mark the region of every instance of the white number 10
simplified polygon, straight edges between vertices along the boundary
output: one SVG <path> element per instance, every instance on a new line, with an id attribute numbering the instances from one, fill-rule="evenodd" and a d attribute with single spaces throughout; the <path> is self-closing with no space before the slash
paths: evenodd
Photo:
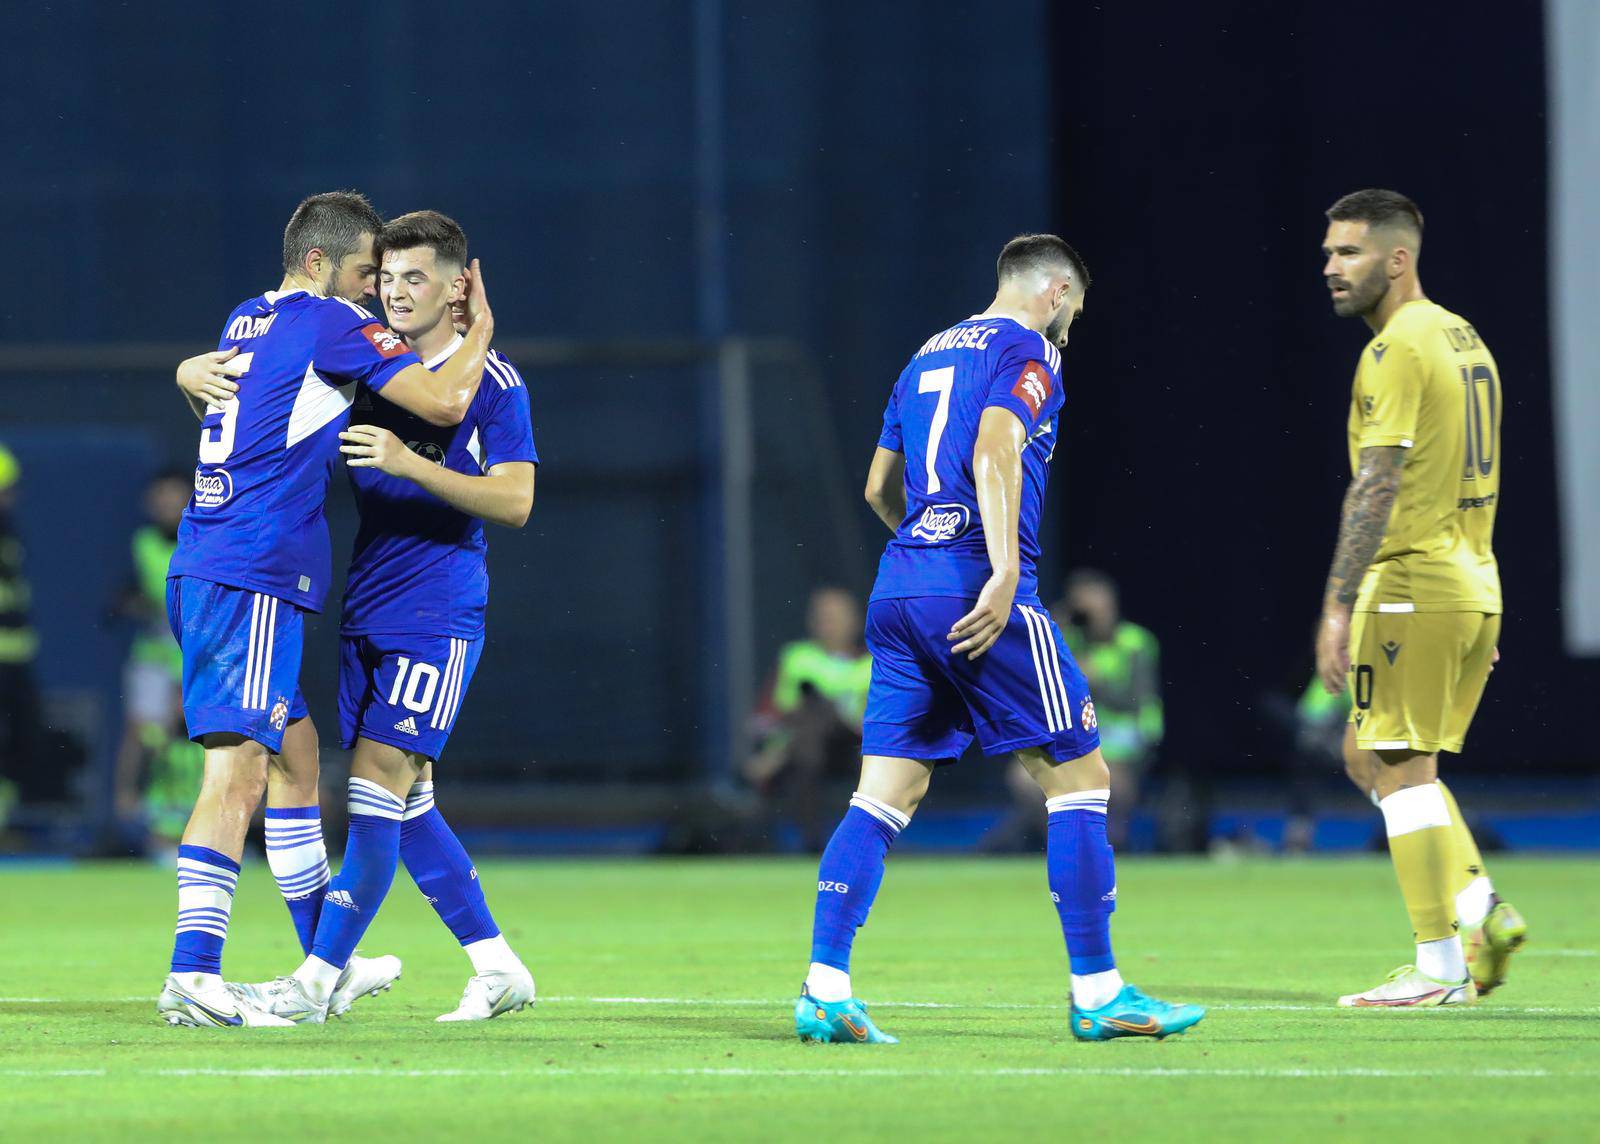
<path id="1" fill-rule="evenodd" d="M 387 701 L 390 706 L 400 703 L 412 711 L 422 713 L 430 710 L 440 678 L 439 670 L 427 663 L 419 662 L 413 663 L 409 657 L 400 656 L 397 660 L 397 672 L 392 689 Z"/>
<path id="2" fill-rule="evenodd" d="M 931 494 L 940 492 L 942 487 L 936 471 L 936 457 L 939 444 L 948 422 L 949 406 L 955 371 L 953 365 L 927 371 L 920 375 L 918 390 L 919 394 L 938 392 L 938 402 L 930 424 L 926 456 L 927 493 Z"/>

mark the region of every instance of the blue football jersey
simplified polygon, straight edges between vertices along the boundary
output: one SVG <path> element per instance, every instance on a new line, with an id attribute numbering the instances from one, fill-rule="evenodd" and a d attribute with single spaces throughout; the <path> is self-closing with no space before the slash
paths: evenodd
<path id="1" fill-rule="evenodd" d="M 1042 334 L 1005 317 L 973 317 L 927 340 L 899 376 L 886 408 L 879 446 L 904 453 L 907 513 L 881 559 L 872 599 L 942 596 L 976 598 L 991 573 L 976 496 L 972 462 L 982 411 L 994 405 L 1013 412 L 1026 428 L 1018 538 L 1020 566 L 1016 603 L 1037 604 L 1038 525 L 1063 402 L 1060 353 Z"/>
<path id="2" fill-rule="evenodd" d="M 472 638 L 482 633 L 488 593 L 487 547 L 482 520 L 461 512 L 416 484 L 369 467 L 348 469 L 361 517 L 344 599 L 340 632 L 346 636 L 393 634 Z M 388 428 L 413 451 L 456 472 L 480 476 L 502 462 L 537 462 L 528 392 L 518 372 L 504 356 L 493 350 L 466 418 L 456 427 L 435 427 L 390 403 L 358 391 L 353 422 Z M 462 344 L 459 337 L 426 364 L 431 368 L 439 367 Z"/>
<path id="3" fill-rule="evenodd" d="M 274 596 L 311 611 L 319 611 L 331 577 L 330 543 L 323 510 L 326 492 L 357 383 L 378 390 L 399 371 L 419 361 L 399 337 L 367 311 L 351 302 L 296 291 L 273 291 L 243 303 L 229 316 L 218 349 L 239 348 L 235 361 L 245 365 L 237 394 L 223 408 L 212 407 L 202 421 L 194 494 L 182 518 L 168 577 L 187 576 Z"/>

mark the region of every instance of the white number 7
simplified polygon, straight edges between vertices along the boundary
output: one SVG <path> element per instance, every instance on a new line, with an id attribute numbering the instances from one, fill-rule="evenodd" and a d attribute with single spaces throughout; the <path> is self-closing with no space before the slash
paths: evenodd
<path id="1" fill-rule="evenodd" d="M 926 455 L 927 492 L 931 494 L 940 492 L 942 487 L 936 471 L 936 457 L 939 444 L 948 422 L 949 406 L 955 371 L 953 365 L 927 371 L 919 376 L 918 394 L 937 392 L 939 396 L 935 411 L 931 420 Z"/>

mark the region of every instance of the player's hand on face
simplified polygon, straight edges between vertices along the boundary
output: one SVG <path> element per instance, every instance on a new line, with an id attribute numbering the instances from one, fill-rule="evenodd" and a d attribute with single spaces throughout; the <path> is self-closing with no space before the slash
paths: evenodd
<path id="1" fill-rule="evenodd" d="M 955 623 L 946 638 L 953 643 L 951 655 L 965 654 L 969 660 L 975 660 L 993 646 L 1008 624 L 1016 588 L 1015 576 L 993 575 L 984 586 L 973 609 Z"/>
<path id="2" fill-rule="evenodd" d="M 1350 667 L 1349 653 L 1350 613 L 1347 609 L 1331 608 L 1326 610 L 1318 627 L 1316 647 L 1317 672 L 1328 694 L 1337 696 L 1344 692 Z"/>
<path id="3" fill-rule="evenodd" d="M 222 406 L 237 394 L 240 385 L 234 380 L 244 369 L 231 361 L 238 353 L 237 346 L 224 351 L 212 351 L 184 360 L 177 368 L 176 383 L 183 392 L 212 406 Z"/>
<path id="4" fill-rule="evenodd" d="M 339 434 L 342 443 L 340 451 L 345 455 L 348 466 L 375 468 L 390 475 L 403 477 L 419 458 L 389 430 L 374 425 L 353 425 Z"/>
<path id="5" fill-rule="evenodd" d="M 469 327 L 491 317 L 481 266 L 480 260 L 475 258 L 471 262 L 466 274 L 466 296 L 463 315 Z"/>

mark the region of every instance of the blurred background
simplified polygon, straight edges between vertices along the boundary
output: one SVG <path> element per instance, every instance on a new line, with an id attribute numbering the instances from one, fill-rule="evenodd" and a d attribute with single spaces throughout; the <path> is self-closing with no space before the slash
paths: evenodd
<path id="1" fill-rule="evenodd" d="M 998 248 L 1019 231 L 1056 230 L 1083 250 L 1096 281 L 1067 356 L 1067 423 L 1047 505 L 1045 592 L 1095 687 L 1127 847 L 1183 851 L 1362 849 L 1382 834 L 1377 814 L 1344 782 L 1335 749 L 1344 708 L 1309 685 L 1313 628 L 1347 474 L 1344 417 L 1365 327 L 1333 318 L 1319 275 L 1324 209 L 1343 192 L 1378 184 L 1411 194 L 1428 217 L 1423 277 L 1430 296 L 1470 318 L 1497 354 L 1506 395 L 1498 547 L 1508 606 L 1502 656 L 1465 755 L 1445 764 L 1487 847 L 1600 846 L 1599 751 L 1585 714 L 1600 685 L 1600 330 L 1588 312 L 1600 283 L 1600 12 L 1583 0 L 1387 6 L 1382 26 L 1306 5 L 711 1 L 345 6 L 107 5 L 84 0 L 10 12 L 0 112 L 7 147 L 0 197 L 16 261 L 0 311 L 0 850 L 25 854 L 160 853 L 185 818 L 199 769 L 172 710 L 172 651 L 156 601 L 195 454 L 196 425 L 171 383 L 176 361 L 211 346 L 232 306 L 278 284 L 281 227 L 304 195 L 355 186 L 388 215 L 434 207 L 460 220 L 487 272 L 503 349 L 528 379 L 542 464 L 534 516 L 523 531 L 490 530 L 490 638 L 441 770 L 441 799 L 474 853 L 804 850 L 826 837 L 852 785 L 864 677 L 859 615 L 886 535 L 859 495 L 889 386 L 924 338 L 988 304 Z M 903 845 L 934 849 L 1029 848 L 1043 823 L 1037 795 L 1020 802 L 1001 763 L 973 758 L 943 774 Z M 326 740 L 333 738 L 337 610 L 310 624 L 303 687 Z M 327 508 L 338 554 L 354 537 L 350 494 L 337 473 Z M 342 783 L 344 759 L 326 751 L 325 780 Z"/>

